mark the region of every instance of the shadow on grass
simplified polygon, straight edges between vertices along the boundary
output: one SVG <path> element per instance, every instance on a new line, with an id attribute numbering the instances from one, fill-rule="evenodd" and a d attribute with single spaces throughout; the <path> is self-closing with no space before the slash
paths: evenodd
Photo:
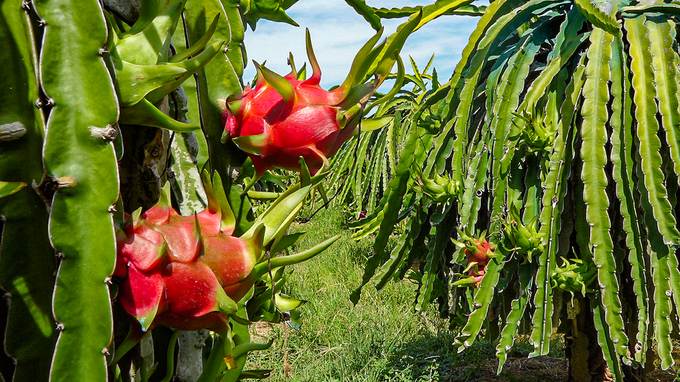
<path id="1" fill-rule="evenodd" d="M 528 342 L 519 342 L 511 352 L 502 372 L 497 375 L 498 361 L 495 354 L 495 344 L 482 340 L 477 341 L 470 347 L 459 353 L 457 346 L 453 345 L 455 334 L 446 332 L 427 333 L 412 341 L 395 348 L 382 366 L 387 370 L 392 370 L 391 375 L 384 374 L 387 381 L 413 381 L 420 382 L 431 381 L 448 382 L 505 381 L 542 382 L 565 381 L 568 363 L 563 357 L 563 348 L 559 339 L 554 344 L 555 351 L 548 357 L 526 358 L 531 350 Z"/>

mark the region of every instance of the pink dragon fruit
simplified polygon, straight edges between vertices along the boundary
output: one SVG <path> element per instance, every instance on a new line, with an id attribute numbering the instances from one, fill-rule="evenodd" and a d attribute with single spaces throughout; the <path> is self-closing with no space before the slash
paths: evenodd
<path id="1" fill-rule="evenodd" d="M 298 79 L 295 70 L 286 76 L 281 77 L 265 68 L 258 66 L 258 79 L 254 89 L 247 87 L 242 94 L 228 100 L 223 117 L 225 128 L 223 140 L 231 139 L 240 148 L 250 155 L 259 177 L 268 169 L 277 168 L 299 171 L 299 158 L 303 157 L 312 172 L 316 171 L 353 135 L 359 118 L 350 119 L 351 123 L 347 123 L 347 116 L 343 114 L 342 106 L 347 94 L 346 89 L 341 87 L 329 92 L 322 89 L 319 85 L 321 74 L 308 38 L 308 54 L 313 71 L 312 76 L 304 81 Z"/>
<path id="2" fill-rule="evenodd" d="M 485 239 L 484 240 L 474 239 L 475 246 L 469 246 L 464 249 L 464 252 L 469 263 L 475 263 L 479 266 L 483 268 L 487 265 L 489 260 L 493 257 L 494 253 L 494 246 Z"/>
<path id="3" fill-rule="evenodd" d="M 234 227 L 228 225 L 217 203 L 211 203 L 207 209 L 193 216 L 181 216 L 170 206 L 166 194 L 156 206 L 128 220 L 119 233 L 117 266 L 114 275 L 122 279 L 118 298 L 125 310 L 139 321 L 144 332 L 154 325 L 167 326 L 183 330 L 209 329 L 220 333 L 225 329 L 227 316 L 237 310 L 236 304 L 248 291 L 254 282 L 251 272 L 263 251 L 261 230 L 250 238 L 232 237 Z"/>
<path id="4" fill-rule="evenodd" d="M 485 268 L 491 258 L 495 257 L 494 246 L 485 239 L 482 240 L 478 239 L 473 239 L 475 245 L 466 247 L 464 252 L 468 261 L 468 274 L 470 281 L 472 281 L 474 287 L 479 286 L 482 281 L 485 274 Z"/>
<path id="5" fill-rule="evenodd" d="M 484 267 L 479 266 L 477 267 L 472 266 L 468 271 L 468 274 L 469 278 L 473 285 L 473 287 L 478 287 L 481 283 L 484 277 L 486 271 L 485 271 Z"/>
<path id="6" fill-rule="evenodd" d="M 319 86 L 321 73 L 312 48 L 310 37 L 307 30 L 307 52 L 313 71 L 312 77 L 300 81 L 294 67 L 291 73 L 283 77 L 255 63 L 258 70 L 258 79 L 254 88 L 247 87 L 242 94 L 228 98 L 223 116 L 225 128 L 222 140 L 226 142 L 229 138 L 252 159 L 258 178 L 268 169 L 277 168 L 300 171 L 300 157 L 302 157 L 313 174 L 327 163 L 329 158 L 353 135 L 361 119 L 361 110 L 377 87 L 382 83 L 396 60 L 396 55 L 404 41 L 410 28 L 415 27 L 416 23 L 402 30 L 388 47 L 383 43 L 372 49 L 381 34 L 378 34 L 366 44 L 358 54 L 344 83 L 333 91 L 326 91 Z M 379 64 L 373 68 L 376 79 L 371 85 L 361 83 L 371 67 L 371 60 L 379 60 Z M 384 57 L 379 54 L 383 49 L 391 53 Z"/>
<path id="7" fill-rule="evenodd" d="M 452 240 L 456 246 L 462 249 L 467 261 L 467 265 L 464 271 L 467 276 L 455 282 L 453 285 L 478 287 L 481 283 L 486 273 L 486 267 L 491 259 L 500 256 L 495 250 L 495 244 L 490 243 L 484 238 L 485 234 L 483 232 L 479 238 L 474 238 L 469 236 L 460 230 L 459 235 L 462 241 Z"/>
<path id="8" fill-rule="evenodd" d="M 291 186 L 262 213 L 248 230 L 239 237 L 234 236 L 236 219 L 225 194 L 219 174 L 215 173 L 212 183 L 207 172 L 203 173 L 203 184 L 208 197 L 208 209 L 192 216 L 180 216 L 169 204 L 169 187 L 165 188 L 158 204 L 143 213 L 139 209 L 118 228 L 118 254 L 114 275 L 121 280 L 117 298 L 123 308 L 139 322 L 125 341 L 134 344 L 153 326 L 165 326 L 182 330 L 210 329 L 222 337 L 224 361 L 230 369 L 236 367 L 236 349 L 232 340 L 230 320 L 243 323 L 252 315 L 259 318 L 269 307 L 262 298 L 248 300 L 247 317 L 237 316 L 238 302 L 250 293 L 254 284 L 270 271 L 310 259 L 329 247 L 339 236 L 332 237 L 303 252 L 288 256 L 279 256 L 260 262 L 264 246 L 271 244 L 278 251 L 293 243 L 284 236 L 292 221 L 313 188 L 327 175 L 328 171 L 312 176 L 306 171 L 300 183 Z M 287 305 L 291 310 L 300 305 L 300 300 L 285 298 Z"/>

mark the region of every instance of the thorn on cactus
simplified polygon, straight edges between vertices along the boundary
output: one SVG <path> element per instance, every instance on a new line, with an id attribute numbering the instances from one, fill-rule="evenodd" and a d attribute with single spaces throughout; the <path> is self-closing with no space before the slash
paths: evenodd
<path id="1" fill-rule="evenodd" d="M 14 141 L 21 138 L 26 135 L 27 131 L 26 127 L 22 122 L 18 121 L 8 123 L 0 125 L 0 142 Z"/>
<path id="2" fill-rule="evenodd" d="M 75 178 L 71 176 L 62 176 L 64 177 L 55 178 L 55 180 L 57 184 L 57 188 L 59 189 L 76 187 L 77 186 L 77 182 Z"/>
<path id="3" fill-rule="evenodd" d="M 118 130 L 114 127 L 110 125 L 104 127 L 89 126 L 90 133 L 93 138 L 97 139 L 101 139 L 108 142 L 112 141 L 116 138 L 118 134 Z"/>

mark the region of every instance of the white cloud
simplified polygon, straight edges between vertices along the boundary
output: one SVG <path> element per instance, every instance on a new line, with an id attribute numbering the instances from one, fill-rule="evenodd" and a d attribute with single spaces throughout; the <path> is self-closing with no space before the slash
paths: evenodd
<path id="1" fill-rule="evenodd" d="M 299 24 L 299 29 L 287 24 L 262 21 L 258 24 L 256 31 L 246 31 L 245 42 L 249 60 L 266 61 L 266 66 L 278 73 L 285 74 L 291 70 L 286 63 L 289 50 L 293 53 L 298 68 L 307 60 L 305 49 L 305 27 L 310 29 L 314 50 L 322 70 L 322 86 L 327 87 L 341 83 L 344 79 L 356 53 L 360 48 L 374 33 L 369 24 L 348 5 L 343 0 L 301 0 L 288 10 L 288 14 Z M 448 80 L 473 29 L 478 18 L 444 16 L 426 25 L 409 37 L 402 51 L 406 66 L 410 68 L 408 56 L 412 56 L 422 71 L 432 54 L 435 53 L 434 66 L 439 74 L 440 80 Z M 375 0 L 367 2 L 373 7 L 397 7 L 419 5 L 420 1 L 400 0 Z M 404 19 L 383 20 L 386 29 L 384 36 L 391 34 Z M 248 82 L 256 72 L 249 61 L 244 78 Z"/>

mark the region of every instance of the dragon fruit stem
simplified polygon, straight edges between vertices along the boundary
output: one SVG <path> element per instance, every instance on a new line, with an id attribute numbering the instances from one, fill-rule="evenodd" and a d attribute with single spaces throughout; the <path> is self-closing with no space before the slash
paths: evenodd
<path id="1" fill-rule="evenodd" d="M 238 367 L 236 361 L 233 351 L 232 337 L 232 333 L 231 324 L 227 323 L 224 330 L 219 334 L 224 340 L 223 346 L 224 356 L 223 358 L 228 370 L 234 369 Z"/>
<path id="2" fill-rule="evenodd" d="M 269 262 L 263 262 L 256 265 L 253 269 L 252 273 L 256 279 L 262 276 L 269 271 L 270 267 L 273 269 L 284 266 L 296 264 L 312 258 L 323 251 L 340 238 L 340 235 L 336 235 L 322 242 L 311 248 L 299 253 L 292 255 L 272 258 Z"/>
<path id="3" fill-rule="evenodd" d="M 135 325 L 131 324 L 128 333 L 122 343 L 118 346 L 116 348 L 114 357 L 108 365 L 114 365 L 118 363 L 131 349 L 139 343 L 146 333 L 143 333 L 135 329 Z"/>
<path id="4" fill-rule="evenodd" d="M 257 173 L 245 183 L 243 193 L 240 195 L 242 199 L 246 197 L 248 193 L 248 192 L 257 182 L 264 173 L 255 172 Z"/>
<path id="5" fill-rule="evenodd" d="M 238 345 L 233 348 L 233 355 L 235 359 L 251 351 L 264 350 L 270 348 L 273 343 L 273 339 L 266 343 L 246 343 Z"/>

